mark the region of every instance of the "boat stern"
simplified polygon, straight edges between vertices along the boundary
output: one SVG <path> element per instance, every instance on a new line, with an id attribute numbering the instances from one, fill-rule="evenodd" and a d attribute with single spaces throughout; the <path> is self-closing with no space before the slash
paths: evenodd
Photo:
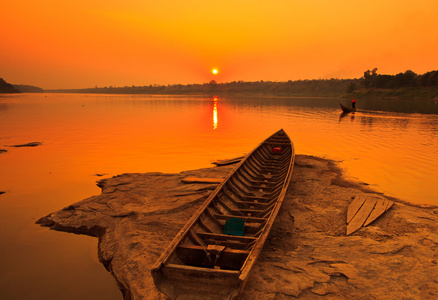
<path id="1" fill-rule="evenodd" d="M 167 296 L 172 299 L 232 299 L 236 298 L 243 288 L 244 283 L 239 278 L 240 272 L 220 269 L 209 269 L 179 265 L 166 265 L 162 264 L 160 267 L 152 270 L 152 274 L 155 284 L 159 290 Z"/>

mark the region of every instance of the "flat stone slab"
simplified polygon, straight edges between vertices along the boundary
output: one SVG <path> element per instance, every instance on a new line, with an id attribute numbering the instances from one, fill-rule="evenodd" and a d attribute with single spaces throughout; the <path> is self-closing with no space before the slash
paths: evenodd
<path id="1" fill-rule="evenodd" d="M 297 155 L 292 180 L 282 207 L 276 219 L 260 256 L 239 299 L 402 299 L 434 299 L 438 297 L 438 253 L 438 207 L 423 207 L 411 205 L 373 192 L 367 185 L 346 180 L 334 162 L 316 157 Z M 98 257 L 118 283 L 122 292 L 121 299 L 167 299 L 155 288 L 150 271 L 151 267 L 181 228 L 217 185 L 202 183 L 184 184 L 181 179 L 188 177 L 224 178 L 235 166 L 231 165 L 183 172 L 176 174 L 153 173 L 141 174 L 125 174 L 98 181 L 102 191 L 100 195 L 90 197 L 40 219 L 39 224 L 58 230 L 95 236 L 99 238 Z M 395 205 L 370 224 L 348 236 L 346 220 L 348 207 L 352 199 L 358 197 L 378 196 L 383 199 L 394 201 Z"/>

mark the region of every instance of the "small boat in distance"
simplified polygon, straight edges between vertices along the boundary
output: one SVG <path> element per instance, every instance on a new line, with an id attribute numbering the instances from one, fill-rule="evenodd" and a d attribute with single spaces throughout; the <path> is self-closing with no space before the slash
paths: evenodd
<path id="1" fill-rule="evenodd" d="M 154 281 L 158 289 L 171 299 L 234 299 L 240 294 L 261 251 L 284 199 L 291 178 L 295 156 L 293 144 L 285 132 L 281 129 L 268 138 L 243 158 L 234 169 L 216 188 L 176 236 L 151 270 Z"/>
<path id="2" fill-rule="evenodd" d="M 344 113 L 346 113 L 355 112 L 356 110 L 356 108 L 353 108 L 347 107 L 341 104 L 343 103 L 339 102 L 341 108 Z"/>

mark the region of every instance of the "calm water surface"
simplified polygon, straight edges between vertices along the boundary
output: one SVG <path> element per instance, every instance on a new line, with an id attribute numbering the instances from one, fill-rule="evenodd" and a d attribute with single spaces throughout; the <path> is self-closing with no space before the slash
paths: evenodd
<path id="1" fill-rule="evenodd" d="M 0 148 L 9 151 L 0 155 L 0 191 L 7 192 L 0 196 L 0 299 L 121 299 L 121 294 L 111 276 L 97 260 L 97 239 L 47 230 L 33 224 L 38 218 L 87 197 L 100 193 L 94 182 L 101 178 L 95 175 L 104 173 L 106 177 L 129 172 L 174 172 L 211 166 L 211 162 L 217 159 L 239 156 L 249 151 L 264 139 L 282 127 L 294 142 L 297 153 L 321 156 L 338 161 L 350 176 L 367 183 L 380 192 L 414 203 L 438 205 L 438 104 L 434 101 L 358 100 L 358 111 L 353 115 L 341 116 L 337 98 L 309 98 L 253 99 L 128 95 L 42 94 L 0 95 Z M 8 146 L 35 141 L 42 142 L 42 146 L 27 148 L 14 148 Z"/>

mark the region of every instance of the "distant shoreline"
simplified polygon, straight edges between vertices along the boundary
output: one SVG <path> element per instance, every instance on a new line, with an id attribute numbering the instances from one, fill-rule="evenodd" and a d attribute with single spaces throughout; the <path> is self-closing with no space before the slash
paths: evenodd
<path id="1" fill-rule="evenodd" d="M 422 88 L 414 87 L 409 88 L 387 89 L 363 89 L 357 90 L 349 94 L 345 94 L 343 97 L 361 98 L 366 99 L 366 98 L 399 99 L 408 99 L 406 98 L 415 99 L 431 99 L 438 100 L 438 87 L 420 87 Z"/>
<path id="2" fill-rule="evenodd" d="M 329 80 L 303 80 L 282 82 L 264 81 L 251 82 L 237 81 L 226 83 L 218 83 L 213 80 L 208 83 L 183 85 L 179 84 L 171 85 L 128 86 L 120 87 L 98 87 L 82 89 L 59 89 L 45 90 L 45 92 L 52 93 L 81 93 L 104 94 L 144 94 L 167 95 L 197 95 L 220 96 L 237 95 L 242 96 L 256 96 L 303 97 L 337 97 L 345 93 L 346 89 L 352 83 L 360 79 L 331 79 Z"/>
<path id="3" fill-rule="evenodd" d="M 69 93 L 92 94 L 131 94 L 135 95 L 139 94 L 150 95 L 192 95 L 207 96 L 211 97 L 216 96 L 222 97 L 227 96 L 250 97 L 329 97 L 352 98 L 362 98 L 419 99 L 431 99 L 438 100 L 438 86 L 434 85 L 426 86 L 408 86 L 387 88 L 377 87 L 373 85 L 364 86 L 364 79 L 330 79 L 286 81 L 282 82 L 272 81 L 263 81 L 251 82 L 237 81 L 225 83 L 218 83 L 213 80 L 208 83 L 200 84 L 187 84 L 135 86 L 113 87 L 114 86 L 74 89 L 49 89 L 45 90 L 38 87 L 25 85 L 12 85 L 5 83 L 9 88 L 14 88 L 16 92 L 29 93 Z"/>
<path id="4" fill-rule="evenodd" d="M 251 97 L 321 97 L 360 98 L 364 99 L 368 98 L 391 99 L 433 99 L 438 100 L 438 88 L 414 88 L 384 89 L 360 89 L 350 93 L 336 93 L 330 92 L 326 94 L 322 91 L 299 91 L 287 93 L 278 93 L 254 91 L 255 92 L 248 91 L 240 92 L 236 91 L 230 92 L 219 91 L 214 92 L 208 91 L 204 92 L 178 91 L 137 91 L 122 91 L 121 88 L 100 88 L 96 89 L 68 89 L 46 90 L 42 92 L 49 93 L 70 93 L 87 94 L 142 95 L 171 95 L 178 96 L 191 95 L 208 96 L 212 97 L 216 96 L 221 97 L 228 96 Z"/>

